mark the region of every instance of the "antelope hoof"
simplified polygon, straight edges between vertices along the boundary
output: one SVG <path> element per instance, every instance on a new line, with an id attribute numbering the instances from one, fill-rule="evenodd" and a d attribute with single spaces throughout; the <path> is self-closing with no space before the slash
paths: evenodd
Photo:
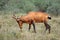
<path id="1" fill-rule="evenodd" d="M 35 30 L 34 33 L 37 33 Z"/>

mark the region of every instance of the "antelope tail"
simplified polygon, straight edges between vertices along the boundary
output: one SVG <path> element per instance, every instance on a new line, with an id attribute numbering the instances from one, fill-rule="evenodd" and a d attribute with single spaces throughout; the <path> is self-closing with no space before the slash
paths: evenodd
<path id="1" fill-rule="evenodd" d="M 51 16 L 48 16 L 48 19 L 51 19 Z"/>

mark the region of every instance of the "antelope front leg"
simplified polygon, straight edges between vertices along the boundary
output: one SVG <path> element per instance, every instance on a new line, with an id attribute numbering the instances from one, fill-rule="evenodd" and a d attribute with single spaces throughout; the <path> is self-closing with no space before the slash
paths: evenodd
<path id="1" fill-rule="evenodd" d="M 34 32 L 36 33 L 35 23 L 33 21 L 32 25 L 33 25 Z"/>
<path id="2" fill-rule="evenodd" d="M 31 27 L 31 24 L 29 24 L 29 26 L 28 30 L 30 31 Z"/>

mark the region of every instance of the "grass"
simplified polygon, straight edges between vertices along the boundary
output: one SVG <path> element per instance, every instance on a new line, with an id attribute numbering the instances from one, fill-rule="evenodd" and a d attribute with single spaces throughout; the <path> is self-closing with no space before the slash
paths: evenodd
<path id="1" fill-rule="evenodd" d="M 45 27 L 43 23 L 36 23 L 36 29 L 37 33 L 34 33 L 33 30 L 33 26 L 30 31 L 29 33 L 28 28 L 28 24 L 23 24 L 23 32 L 20 32 L 19 26 L 18 25 L 14 19 L 12 18 L 12 14 L 8 15 L 9 14 L 5 15 L 0 15 L 0 40 L 60 40 L 60 17 L 52 17 L 52 20 L 48 21 L 48 22 L 51 26 L 51 33 L 49 35 L 47 30 L 46 34 L 45 32 L 44 34 Z M 16 14 L 16 16 L 22 15 L 24 14 Z"/>

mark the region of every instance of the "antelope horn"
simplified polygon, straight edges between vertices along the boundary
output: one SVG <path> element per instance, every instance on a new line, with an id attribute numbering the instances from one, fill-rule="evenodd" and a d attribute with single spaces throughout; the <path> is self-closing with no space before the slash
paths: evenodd
<path id="1" fill-rule="evenodd" d="M 12 18 L 17 19 L 14 13 L 12 17 Z"/>

